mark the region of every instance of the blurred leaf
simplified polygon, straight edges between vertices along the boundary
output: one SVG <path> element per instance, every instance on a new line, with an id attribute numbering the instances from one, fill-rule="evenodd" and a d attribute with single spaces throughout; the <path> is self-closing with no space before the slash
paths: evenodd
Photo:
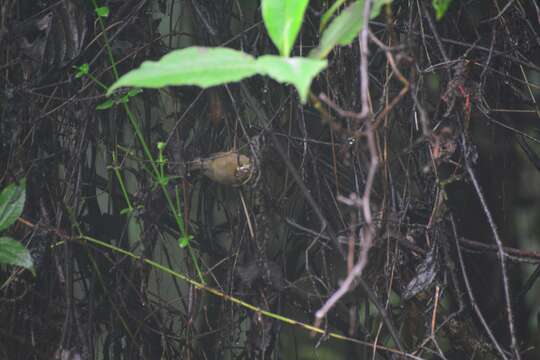
<path id="1" fill-rule="evenodd" d="M 22 179 L 19 183 L 13 183 L 4 188 L 0 195 L 0 231 L 4 230 L 13 224 L 21 215 L 24 207 L 26 194 L 25 189 L 26 180 Z"/>
<path id="2" fill-rule="evenodd" d="M 328 23 L 331 18 L 338 9 L 347 0 L 337 0 L 337 1 L 333 3 L 331 7 L 325 12 L 321 18 L 321 20 L 319 30 L 320 31 L 324 30 L 324 29 Z"/>
<path id="3" fill-rule="evenodd" d="M 179 246 L 182 248 L 184 248 L 189 245 L 189 243 L 193 238 L 192 234 L 187 236 L 182 236 L 179 240 Z"/>
<path id="4" fill-rule="evenodd" d="M 131 71 L 121 77 L 110 87 L 107 93 L 109 95 L 116 89 L 123 86 L 133 86 L 151 88 L 158 88 L 166 86 L 195 85 L 204 88 L 242 80 L 257 73 L 255 59 L 251 56 L 239 51 L 227 48 L 220 48 L 191 47 L 174 51 L 164 56 L 158 61 L 146 61 L 137 69 Z"/>
<path id="5" fill-rule="evenodd" d="M 105 18 L 109 16 L 109 12 L 110 12 L 109 8 L 105 6 L 101 7 L 99 7 L 95 9 L 96 14 L 100 17 L 105 17 Z"/>
<path id="6" fill-rule="evenodd" d="M 132 213 L 134 209 L 130 207 L 126 207 L 128 208 L 125 208 L 120 211 L 120 215 L 128 215 Z"/>
<path id="7" fill-rule="evenodd" d="M 77 67 L 74 67 L 77 71 L 75 75 L 76 78 L 80 78 L 88 74 L 89 72 L 89 64 L 87 63 L 85 63 Z"/>
<path id="8" fill-rule="evenodd" d="M 393 0 L 374 0 L 372 4 L 370 19 L 373 19 L 379 16 L 382 6 L 392 3 Z"/>
<path id="9" fill-rule="evenodd" d="M 279 49 L 281 56 L 289 56 L 300 29 L 309 0 L 262 0 L 262 15 L 264 23 L 270 37 L 274 44 Z"/>
<path id="10" fill-rule="evenodd" d="M 309 55 L 310 58 L 317 58 L 321 59 L 326 57 L 333 48 L 337 45 L 345 46 L 350 44 L 356 37 L 363 27 L 363 19 L 364 1 L 360 0 L 350 5 L 337 16 L 323 33 L 321 39 L 319 46 L 311 51 Z M 370 20 L 379 15 L 381 7 L 385 4 L 391 3 L 392 0 L 377 0 L 373 2 L 370 14 Z"/>
<path id="11" fill-rule="evenodd" d="M 109 99 L 101 103 L 96 106 L 96 110 L 104 110 L 112 108 L 113 104 L 114 106 L 114 101 L 111 99 Z"/>
<path id="12" fill-rule="evenodd" d="M 444 16 L 450 5 L 452 1 L 453 0 L 432 0 L 432 5 L 436 13 L 436 19 L 439 20 Z"/>
<path id="13" fill-rule="evenodd" d="M 299 93 L 302 103 L 307 102 L 307 97 L 311 83 L 314 77 L 327 66 L 327 62 L 321 60 L 304 58 L 300 57 L 288 58 L 277 56 L 268 55 L 257 58 L 257 64 L 259 69 L 259 73 L 268 75 L 275 80 L 281 83 L 288 83 L 294 85 Z"/>
<path id="14" fill-rule="evenodd" d="M 309 55 L 310 58 L 317 58 L 321 59 L 326 57 L 331 50 L 337 45 L 346 45 L 350 44 L 360 31 L 362 27 L 363 23 L 362 17 L 363 1 L 359 1 L 352 4 L 343 11 L 332 22 L 322 35 L 319 46 L 311 51 Z"/>
<path id="15" fill-rule="evenodd" d="M 11 238 L 7 237 L 0 237 L 0 264 L 6 264 L 20 266 L 29 269 L 35 276 L 35 271 L 33 267 L 33 261 L 29 251 L 19 242 Z"/>
<path id="16" fill-rule="evenodd" d="M 142 89 L 138 88 L 132 88 L 134 89 L 130 89 L 127 94 L 127 97 L 132 97 L 137 95 L 142 92 Z"/>

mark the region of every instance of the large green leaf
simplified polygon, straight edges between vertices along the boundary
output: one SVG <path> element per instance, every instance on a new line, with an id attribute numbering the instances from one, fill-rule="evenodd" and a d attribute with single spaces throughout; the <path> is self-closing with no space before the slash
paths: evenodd
<path id="1" fill-rule="evenodd" d="M 309 0 L 262 0 L 262 15 L 264 22 L 266 28 L 272 41 L 279 50 L 282 56 L 289 56 L 300 29 Z"/>
<path id="2" fill-rule="evenodd" d="M 34 273 L 33 265 L 33 261 L 29 251 L 19 242 L 11 238 L 7 237 L 0 237 L 0 264 L 7 264 L 19 266 L 29 269 Z"/>
<path id="3" fill-rule="evenodd" d="M 363 27 L 363 20 L 364 0 L 360 0 L 355 2 L 342 11 L 340 15 L 335 18 L 323 33 L 318 47 L 312 50 L 309 55 L 310 58 L 325 58 L 332 49 L 337 45 L 345 46 L 350 44 L 356 37 Z M 385 4 L 391 3 L 393 0 L 375 0 L 373 2 L 370 14 L 370 20 L 379 15 L 381 7 Z"/>
<path id="4" fill-rule="evenodd" d="M 278 56 L 267 55 L 257 58 L 257 64 L 259 69 L 259 73 L 268 75 L 275 80 L 281 83 L 288 83 L 294 85 L 299 93 L 302 103 L 306 102 L 312 80 L 315 76 L 327 66 L 327 62 L 322 60 L 304 58 L 302 57 L 287 58 Z"/>
<path id="5" fill-rule="evenodd" d="M 13 224 L 19 217 L 22 214 L 24 206 L 26 194 L 25 189 L 25 179 L 23 179 L 18 183 L 13 183 L 7 186 L 0 194 L 0 232 Z"/>
<path id="6" fill-rule="evenodd" d="M 240 51 L 224 48 L 203 48 L 197 47 L 174 51 L 156 62 L 144 62 L 140 68 L 131 71 L 120 78 L 108 91 L 109 94 L 115 89 L 122 86 L 129 86 L 157 88 L 169 85 L 195 85 L 205 88 L 240 80 L 257 74 L 262 75 L 267 75 L 279 82 L 292 84 L 296 87 L 303 102 L 306 101 L 311 81 L 328 64 L 324 60 L 301 58 L 291 58 L 276 56 L 263 56 L 257 59 Z"/>
<path id="7" fill-rule="evenodd" d="M 238 81 L 256 74 L 257 70 L 254 57 L 242 52 L 227 48 L 219 48 L 191 47 L 171 52 L 164 56 L 158 61 L 146 61 L 137 69 L 130 71 L 115 82 L 106 93 L 110 94 L 116 89 L 123 86 L 131 86 L 151 88 L 160 88 L 165 86 L 194 85 L 205 88 L 226 83 Z"/>

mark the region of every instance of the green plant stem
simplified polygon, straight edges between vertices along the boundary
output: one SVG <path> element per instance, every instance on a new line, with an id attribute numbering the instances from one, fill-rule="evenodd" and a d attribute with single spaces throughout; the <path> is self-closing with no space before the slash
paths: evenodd
<path id="1" fill-rule="evenodd" d="M 154 178 L 161 187 L 169 208 L 173 213 L 175 220 L 183 238 L 187 237 L 182 217 L 178 213 L 167 190 L 167 184 L 160 175 L 159 170 L 148 146 L 133 114 L 129 108 L 128 104 L 123 103 L 126 113 L 138 140 L 142 147 L 146 157 L 150 162 Z M 105 29 L 105 25 L 102 18 L 98 15 L 98 21 L 102 31 L 106 49 L 115 79 L 120 78 Z M 204 283 L 204 278 L 196 257 L 191 247 L 188 242 L 186 248 L 187 248 L 194 265 L 199 278 L 202 283 Z M 92 0 L 93 5 L 95 10 L 98 6 L 96 0 Z"/>
<path id="2" fill-rule="evenodd" d="M 113 163 L 113 167 L 112 167 L 115 174 L 125 200 L 128 206 L 128 210 L 130 214 L 133 210 L 133 207 L 130 200 L 129 195 L 125 186 L 122 176 L 121 176 L 117 162 L 117 158 L 116 151 L 115 149 L 112 153 Z"/>
<path id="3" fill-rule="evenodd" d="M 88 236 L 82 235 L 76 238 L 83 242 L 88 242 L 98 246 L 106 248 L 124 255 L 133 259 L 147 264 L 163 272 L 180 279 L 188 283 L 198 289 L 204 290 L 227 301 L 229 301 L 256 313 L 279 321 L 291 325 L 300 327 L 306 330 L 336 339 L 357 343 L 358 344 L 401 355 L 407 358 L 418 359 L 422 359 L 410 354 L 404 353 L 398 350 L 379 345 L 374 344 L 349 337 L 336 333 L 327 331 L 318 327 L 303 323 L 287 317 L 265 310 L 246 302 L 238 298 L 224 293 L 214 288 L 208 286 L 203 283 L 196 281 L 181 273 L 175 271 L 154 261 L 138 256 L 131 252 Z"/>
<path id="4" fill-rule="evenodd" d="M 93 81 L 99 86 L 106 90 L 108 89 L 108 87 L 100 81 L 94 76 L 88 72 L 86 75 L 89 78 Z"/>
<path id="5" fill-rule="evenodd" d="M 118 71 L 116 67 L 116 63 L 113 56 L 110 45 L 107 34 L 105 30 L 106 29 L 105 25 L 101 16 L 98 16 L 97 18 L 101 28 L 104 41 L 107 52 L 112 68 L 115 79 L 118 79 L 119 77 Z M 98 7 L 96 0 L 92 0 L 92 2 L 94 9 L 97 9 Z"/>

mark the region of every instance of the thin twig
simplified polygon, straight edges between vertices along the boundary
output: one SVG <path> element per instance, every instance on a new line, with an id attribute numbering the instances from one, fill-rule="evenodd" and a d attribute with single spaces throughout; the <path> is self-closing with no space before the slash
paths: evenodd
<path id="1" fill-rule="evenodd" d="M 482 313 L 475 299 L 469 280 L 465 267 L 463 257 L 459 243 L 458 238 L 457 231 L 454 219 L 452 215 L 450 215 L 450 220 L 452 227 L 455 242 L 461 271 L 465 285 L 467 289 L 467 293 L 469 297 L 471 305 L 473 308 L 480 321 L 492 343 L 499 353 L 503 359 L 507 359 L 506 355 L 493 334 Z"/>
<path id="2" fill-rule="evenodd" d="M 520 355 L 517 343 L 510 293 L 509 283 L 506 266 L 506 258 L 504 248 L 495 223 L 488 206 L 480 186 L 470 162 L 470 158 L 466 154 L 465 159 L 465 166 L 473 184 L 489 224 L 498 249 L 498 255 L 500 263 L 505 297 L 508 322 L 511 340 L 511 347 L 516 359 L 520 359 Z M 467 151 L 465 138 L 463 135 L 462 139 L 465 151 Z"/>

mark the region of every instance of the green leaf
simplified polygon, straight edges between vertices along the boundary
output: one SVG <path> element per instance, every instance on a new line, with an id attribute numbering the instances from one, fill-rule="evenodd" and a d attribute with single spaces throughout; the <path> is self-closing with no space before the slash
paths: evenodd
<path id="1" fill-rule="evenodd" d="M 311 59 L 299 57 L 288 58 L 277 56 L 268 55 L 259 57 L 256 61 L 259 69 L 259 73 L 267 75 L 281 83 L 288 83 L 294 85 L 299 93 L 302 102 L 305 103 L 307 101 L 307 97 L 311 83 L 314 77 L 327 66 L 327 62 L 323 60 Z"/>
<path id="2" fill-rule="evenodd" d="M 125 208 L 120 211 L 120 215 L 127 215 L 131 214 L 134 210 L 134 209 L 130 207 L 126 207 L 128 208 Z"/>
<path id="3" fill-rule="evenodd" d="M 238 81 L 256 74 L 257 70 L 254 57 L 239 51 L 227 48 L 220 48 L 190 47 L 174 51 L 164 56 L 158 61 L 146 61 L 140 67 L 125 74 L 110 87 L 107 93 L 109 95 L 116 89 L 123 86 L 133 86 L 151 88 L 158 88 L 166 86 L 194 85 L 206 88 L 226 83 Z"/>
<path id="4" fill-rule="evenodd" d="M 363 19 L 362 14 L 364 0 L 352 4 L 343 11 L 337 16 L 323 33 L 318 47 L 312 50 L 309 55 L 310 58 L 325 58 L 332 49 L 337 45 L 346 45 L 350 44 L 360 31 L 363 24 Z"/>
<path id="5" fill-rule="evenodd" d="M 262 0 L 262 15 L 265 26 L 271 39 L 280 52 L 281 56 L 289 56 L 300 29 L 309 0 Z"/>
<path id="6" fill-rule="evenodd" d="M 110 12 L 109 8 L 106 6 L 102 6 L 104 7 L 99 7 L 95 9 L 96 14 L 100 17 L 105 17 L 105 18 L 109 16 L 109 12 Z"/>
<path id="7" fill-rule="evenodd" d="M 101 103 L 96 106 L 96 110 L 104 110 L 112 108 L 115 103 L 114 102 L 112 99 L 109 99 Z"/>
<path id="8" fill-rule="evenodd" d="M 453 0 L 432 0 L 432 5 L 435 10 L 436 14 L 436 19 L 439 20 L 444 16 L 450 5 L 452 1 Z"/>
<path id="9" fill-rule="evenodd" d="M 6 264 L 20 266 L 25 268 L 31 270 L 35 276 L 35 272 L 33 266 L 33 260 L 29 251 L 19 242 L 11 238 L 7 237 L 0 237 L 0 264 Z"/>
<path id="10" fill-rule="evenodd" d="M 363 27 L 363 20 L 364 0 L 359 0 L 349 6 L 337 16 L 323 33 L 321 39 L 319 46 L 311 51 L 309 55 L 310 58 L 317 58 L 321 59 L 326 57 L 331 50 L 337 45 L 345 46 L 350 44 L 356 37 Z M 370 20 L 379 15 L 381 7 L 385 4 L 391 3 L 392 0 L 377 0 L 373 2 L 370 14 Z"/>
<path id="11" fill-rule="evenodd" d="M 87 63 L 85 63 L 77 67 L 74 66 L 73 69 L 74 67 L 77 71 L 75 75 L 76 78 L 80 78 L 88 74 L 89 72 L 89 64 Z"/>
<path id="12" fill-rule="evenodd" d="M 324 30 L 324 29 L 328 23 L 331 18 L 338 9 L 346 0 L 338 0 L 322 15 L 319 30 L 320 31 Z"/>
<path id="13" fill-rule="evenodd" d="M 157 88 L 169 85 L 195 85 L 205 88 L 240 80 L 257 74 L 267 75 L 280 82 L 292 84 L 296 87 L 303 102 L 307 100 L 307 95 L 312 79 L 322 70 L 326 67 L 326 61 L 303 58 L 290 58 L 275 56 L 263 56 L 257 59 L 240 51 L 226 48 L 209 48 L 193 47 L 172 52 L 156 62 L 147 61 L 143 63 L 141 67 L 128 73 L 120 78 L 108 91 L 109 94 L 115 89 L 122 86 L 131 86 Z"/>
<path id="14" fill-rule="evenodd" d="M 370 15 L 370 19 L 373 19 L 379 16 L 382 6 L 392 3 L 393 0 L 375 0 L 372 2 L 372 6 Z"/>
<path id="15" fill-rule="evenodd" d="M 137 95 L 142 92 L 142 89 L 138 88 L 133 88 L 135 89 L 130 89 L 127 94 L 127 97 L 132 97 Z"/>
<path id="16" fill-rule="evenodd" d="M 25 190 L 26 180 L 22 179 L 19 183 L 13 183 L 7 186 L 0 194 L 0 231 L 5 229 L 12 225 L 20 216 L 22 213 L 24 206 L 26 194 Z"/>
<path id="17" fill-rule="evenodd" d="M 193 238 L 192 234 L 187 236 L 182 236 L 179 240 L 179 246 L 182 248 L 184 248 L 189 245 L 189 243 Z"/>

